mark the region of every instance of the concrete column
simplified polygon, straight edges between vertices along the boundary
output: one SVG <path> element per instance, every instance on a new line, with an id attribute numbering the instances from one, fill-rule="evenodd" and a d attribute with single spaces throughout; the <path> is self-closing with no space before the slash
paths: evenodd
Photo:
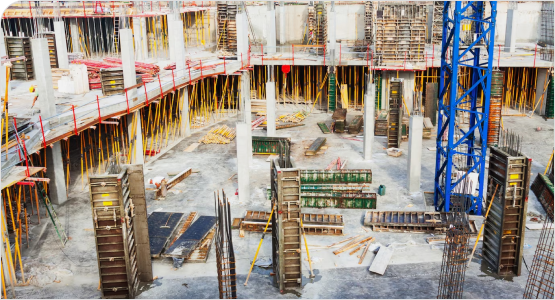
<path id="1" fill-rule="evenodd" d="M 285 45 L 286 41 L 286 32 L 285 3 L 284 1 L 280 1 L 279 12 L 279 27 L 280 41 L 280 45 Z"/>
<path id="2" fill-rule="evenodd" d="M 176 72 L 175 76 L 182 77 L 186 75 L 186 70 L 185 45 L 183 31 L 183 21 L 178 16 L 173 22 L 173 34 L 172 39 L 175 38 L 174 44 L 175 48 L 174 47 L 175 53 L 176 68 L 177 74 Z"/>
<path id="3" fill-rule="evenodd" d="M 6 75 L 7 77 L 6 69 L 6 65 L 8 64 L 1 64 L 0 67 L 0 96 L 4 97 L 6 88 Z M 6 52 L 4 36 L 4 32 L 0 30 L 0 57 L 2 57 L 7 56 Z M 9 82 L 8 84 L 8 89 L 9 87 Z"/>
<path id="4" fill-rule="evenodd" d="M 267 49 L 265 53 L 272 54 L 276 52 L 276 22 L 275 15 L 274 2 L 272 1 L 267 3 L 268 11 L 267 9 L 266 16 L 266 35 L 267 43 L 265 48 Z"/>
<path id="5" fill-rule="evenodd" d="M 327 52 L 332 62 L 332 65 L 335 64 L 335 58 L 336 36 L 336 18 L 335 5 L 333 1 L 331 3 L 331 8 L 327 18 L 328 18 L 328 25 L 327 32 L 329 41 L 328 46 L 328 50 Z"/>
<path id="6" fill-rule="evenodd" d="M 267 110 L 266 108 L 267 126 L 267 136 L 276 136 L 276 123 L 275 125 L 276 117 L 276 101 L 275 82 L 270 82 L 270 81 L 266 83 L 266 102 Z"/>
<path id="7" fill-rule="evenodd" d="M 249 31 L 247 18 L 246 14 L 243 12 L 236 15 L 237 49 L 237 60 L 240 61 L 242 60 L 244 65 L 246 65 L 248 60 L 248 46 L 249 48 L 248 33 Z"/>
<path id="8" fill-rule="evenodd" d="M 367 92 L 365 96 L 364 107 L 364 129 L 363 133 L 364 137 L 364 143 L 363 147 L 364 155 L 364 160 L 370 160 L 372 157 L 372 146 L 374 139 L 375 110 L 375 84 L 370 84 Z"/>
<path id="9" fill-rule="evenodd" d="M 241 79 L 241 95 L 244 107 L 244 119 L 246 123 L 252 123 L 252 112 L 251 108 L 250 91 L 250 77 L 248 72 L 242 72 Z"/>
<path id="10" fill-rule="evenodd" d="M 37 83 L 37 90 L 39 94 L 38 106 L 40 107 L 40 113 L 43 119 L 47 118 L 56 114 L 56 100 L 54 93 L 48 45 L 48 42 L 46 38 L 31 39 L 33 58 L 34 70 Z"/>
<path id="11" fill-rule="evenodd" d="M 81 52 L 81 49 L 79 39 L 79 32 L 76 18 L 71 18 L 70 21 L 70 30 L 72 45 L 72 52 L 74 53 Z"/>
<path id="12" fill-rule="evenodd" d="M 243 122 L 239 122 L 236 124 L 237 140 L 236 144 L 237 146 L 237 165 L 238 187 L 239 201 L 245 205 L 250 199 L 250 188 L 249 165 L 249 153 L 252 157 L 252 144 L 248 144 L 248 137 L 251 131 L 251 125 Z"/>
<path id="13" fill-rule="evenodd" d="M 142 17 L 144 18 L 138 18 L 140 19 L 142 35 L 141 39 L 142 43 L 141 50 L 143 54 L 143 60 L 147 60 L 149 56 L 148 44 L 147 27 L 146 18 Z"/>
<path id="14" fill-rule="evenodd" d="M 58 67 L 64 69 L 69 69 L 69 62 L 66 42 L 64 21 L 59 21 L 54 23 L 55 40 L 58 62 Z"/>
<path id="15" fill-rule="evenodd" d="M 50 117 L 56 114 L 56 100 L 54 93 L 50 63 L 50 59 L 48 46 L 48 42 L 46 38 L 31 39 L 32 48 L 34 69 L 37 86 L 37 91 L 40 97 L 37 104 L 40 108 L 40 114 L 43 119 Z M 64 170 L 64 165 L 60 142 L 53 143 L 51 149 L 47 149 L 47 155 L 46 162 L 47 170 L 46 174 L 50 181 L 49 187 L 50 195 L 50 200 L 55 204 L 59 205 L 67 201 L 67 191 Z"/>
<path id="16" fill-rule="evenodd" d="M 131 29 L 119 29 L 121 45 L 121 50 L 122 66 L 124 78 L 124 88 L 128 88 L 137 84 L 135 65 L 135 60 L 133 42 L 133 35 Z M 129 89 L 127 95 L 129 99 L 134 99 L 137 94 L 136 89 Z"/>
<path id="17" fill-rule="evenodd" d="M 175 54 L 176 49 L 175 48 L 176 36 L 173 35 L 175 34 L 174 27 L 174 23 L 176 15 L 170 12 L 167 16 L 168 36 L 168 41 L 170 57 L 170 61 L 176 61 L 176 52 Z"/>
<path id="18" fill-rule="evenodd" d="M 184 87 L 182 99 L 183 99 L 181 111 L 181 128 L 180 132 L 182 137 L 189 137 L 191 134 L 190 126 L 189 113 L 189 102 L 188 91 L 188 87 Z"/>
<path id="19" fill-rule="evenodd" d="M 515 52 L 516 43 L 517 27 L 518 11 L 515 7 L 514 9 L 508 9 L 507 12 L 506 30 L 505 37 L 505 52 Z"/>
<path id="20" fill-rule="evenodd" d="M 423 118 L 422 116 L 413 114 L 410 118 L 409 123 L 409 134 L 408 157 L 408 189 L 409 193 L 414 193 L 420 190 L 421 167 L 422 151 Z"/>
<path id="21" fill-rule="evenodd" d="M 549 79 L 549 73 L 547 68 L 539 68 L 537 74 L 536 93 L 536 97 L 535 101 L 536 105 L 535 110 L 535 114 L 541 115 L 545 115 L 545 110 L 548 93 L 546 90 Z M 542 94 L 544 94 L 543 97 L 543 102 L 542 99 Z M 544 93 L 545 90 L 545 95 Z"/>
<path id="22" fill-rule="evenodd" d="M 0 57 L 2 57 L 7 56 L 5 42 L 4 36 L 4 32 L 0 30 Z"/>
<path id="23" fill-rule="evenodd" d="M 133 147 L 130 151 L 130 155 L 132 155 L 132 164 L 144 164 L 143 145 L 142 131 L 142 127 L 141 114 L 139 109 L 133 113 L 127 115 L 128 132 L 129 140 L 129 144 Z M 135 122 L 132 121 L 135 119 Z"/>

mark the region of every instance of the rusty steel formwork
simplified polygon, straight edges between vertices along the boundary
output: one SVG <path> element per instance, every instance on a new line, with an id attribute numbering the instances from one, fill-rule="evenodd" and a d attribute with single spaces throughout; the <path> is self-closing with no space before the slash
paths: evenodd
<path id="1" fill-rule="evenodd" d="M 444 3 L 443 1 L 434 1 L 433 7 L 433 11 L 432 32 L 432 44 L 436 44 L 441 45 L 442 43 L 443 19 L 443 15 Z"/>
<path id="2" fill-rule="evenodd" d="M 449 228 L 446 233 L 445 243 L 438 290 L 438 299 L 461 299 L 463 292 L 465 278 L 466 266 L 468 258 L 468 245 L 470 237 L 470 233 L 468 229 L 469 219 L 466 213 L 468 206 L 467 194 L 456 194 L 452 196 L 451 211 L 452 216 L 449 223 Z M 467 191 L 470 184 L 469 179 L 464 179 L 458 184 L 462 187 L 461 191 Z"/>
<path id="3" fill-rule="evenodd" d="M 373 45 L 374 43 L 374 31 L 375 15 L 373 1 L 366 1 L 365 4 L 365 44 L 368 45 Z"/>
<path id="4" fill-rule="evenodd" d="M 487 146 L 494 146 L 498 144 L 499 140 L 499 135 L 501 120 L 501 112 L 503 100 L 503 92 L 504 72 L 499 70 L 492 72 L 492 78 L 490 100 L 490 104 L 488 124 L 488 129 Z"/>
<path id="5" fill-rule="evenodd" d="M 216 254 L 218 278 L 219 290 L 219 295 L 220 299 L 237 299 L 237 286 L 236 273 L 235 258 L 232 239 L 232 235 L 230 205 L 224 191 L 222 189 L 222 199 L 217 191 L 214 193 L 215 205 L 215 211 L 217 220 L 215 236 Z"/>
<path id="6" fill-rule="evenodd" d="M 452 213 L 440 212 L 395 211 L 367 211 L 365 215 L 364 222 L 364 226 L 371 226 L 373 231 L 380 232 L 405 232 L 428 233 L 442 234 L 448 231 L 451 223 L 454 223 L 452 219 L 454 216 Z M 467 229 L 469 233 L 474 235 L 477 234 L 477 229 L 474 221 L 469 221 Z"/>
<path id="7" fill-rule="evenodd" d="M 375 45 L 376 57 L 380 65 L 389 65 L 409 62 L 411 63 L 420 62 L 424 62 L 424 52 L 426 36 L 427 18 L 427 6 L 422 2 L 409 3 L 403 2 L 388 2 L 378 5 L 376 12 L 375 35 Z"/>
<path id="8" fill-rule="evenodd" d="M 229 52 L 226 54 L 231 54 L 236 52 L 237 48 L 236 16 L 238 12 L 238 3 L 231 1 L 217 2 L 217 46 L 218 50 L 225 52 Z"/>
<path id="9" fill-rule="evenodd" d="M 521 272 L 522 257 L 524 242 L 524 237 L 530 180 L 531 160 L 520 152 L 520 137 L 504 131 L 500 136 L 499 146 L 490 148 L 488 183 L 488 190 L 486 204 L 489 207 L 492 200 L 490 211 L 485 221 L 483 247 L 482 251 L 484 260 L 498 275 L 513 275 L 520 276 Z M 497 192 L 494 190 L 498 184 Z M 495 198 L 491 198 L 495 192 Z"/>
<path id="10" fill-rule="evenodd" d="M 303 228 L 306 235 L 343 235 L 344 223 L 342 215 L 324 214 L 302 214 Z M 270 216 L 270 212 L 262 211 L 247 211 L 244 218 L 239 219 L 239 221 L 233 221 L 239 224 L 235 226 L 239 228 L 241 237 L 244 237 L 244 231 L 263 232 Z M 265 231 L 271 232 L 273 228 L 269 228 Z"/>
<path id="11" fill-rule="evenodd" d="M 319 1 L 314 4 L 315 15 L 315 19 L 314 36 L 316 45 L 321 45 L 325 46 L 327 42 L 327 13 L 324 1 Z M 318 48 L 316 52 L 320 55 L 324 53 L 325 48 Z"/>
<path id="12" fill-rule="evenodd" d="M 300 169 L 296 168 L 281 168 L 279 159 L 273 159 L 271 162 L 271 198 L 272 206 L 276 212 L 272 217 L 271 223 L 272 229 L 272 260 L 275 282 L 282 293 L 287 290 L 300 288 L 302 281 L 302 273 L 301 269 L 302 265 L 301 239 L 302 233 L 301 225 L 300 178 Z"/>

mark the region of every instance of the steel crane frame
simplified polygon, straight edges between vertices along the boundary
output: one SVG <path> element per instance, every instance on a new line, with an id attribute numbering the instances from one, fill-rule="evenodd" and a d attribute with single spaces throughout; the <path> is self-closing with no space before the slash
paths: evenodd
<path id="1" fill-rule="evenodd" d="M 478 173 L 478 186 L 470 192 L 462 191 L 467 199 L 468 212 L 473 212 L 481 216 L 486 160 L 488 123 L 496 17 L 497 13 L 497 2 L 469 1 L 464 4 L 460 1 L 449 1 L 444 3 L 443 17 L 443 30 L 441 54 L 441 64 L 439 93 L 436 165 L 434 191 L 434 205 L 437 211 L 450 212 L 451 197 L 461 192 L 457 185 L 472 173 Z M 466 89 L 458 83 L 459 67 L 470 67 L 472 79 L 470 87 Z M 461 36 L 462 31 L 461 27 L 464 20 L 469 20 L 474 26 L 469 45 L 462 45 Z M 469 116 L 469 124 L 457 124 L 456 116 L 466 112 Z M 480 50 L 485 50 L 488 59 L 480 61 Z M 479 103 L 478 99 L 480 89 L 483 93 L 483 102 Z M 484 16 L 486 12 L 486 3 L 490 4 L 489 16 Z M 447 139 L 446 144 L 442 137 L 447 131 Z M 482 142 L 476 141 L 479 135 Z"/>

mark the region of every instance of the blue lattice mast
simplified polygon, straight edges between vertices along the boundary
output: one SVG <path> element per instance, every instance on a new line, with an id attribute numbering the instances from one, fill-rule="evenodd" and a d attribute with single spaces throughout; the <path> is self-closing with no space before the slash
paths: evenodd
<path id="1" fill-rule="evenodd" d="M 469 1 L 463 6 L 462 1 L 444 2 L 443 19 L 443 28 L 439 95 L 436 166 L 434 194 L 434 203 L 436 210 L 449 212 L 451 208 L 451 197 L 460 193 L 465 194 L 468 202 L 468 212 L 472 211 L 477 214 L 481 214 L 487 145 L 487 131 L 489 111 L 492 66 L 494 46 L 495 26 L 497 2 Z M 469 68 L 472 73 L 472 84 L 467 90 L 458 81 L 459 70 L 462 66 Z M 456 186 L 467 177 L 477 177 L 479 183 L 469 191 L 463 191 Z M 468 124 L 457 123 L 457 117 L 466 114 L 470 117 Z M 463 22 L 467 26 L 472 25 L 472 34 L 467 34 L 462 30 Z M 480 60 L 481 49 L 487 55 L 486 60 Z M 486 2 L 490 5 L 489 16 L 486 16 Z M 480 88 L 483 93 L 483 103 L 478 102 L 480 95 Z M 443 140 L 444 132 L 447 132 L 447 141 Z M 476 141 L 479 135 L 481 142 Z M 455 5 L 453 10 L 450 5 Z"/>

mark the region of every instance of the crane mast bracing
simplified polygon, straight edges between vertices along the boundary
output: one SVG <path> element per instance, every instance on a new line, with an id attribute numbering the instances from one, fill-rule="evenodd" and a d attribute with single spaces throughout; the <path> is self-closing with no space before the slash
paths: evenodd
<path id="1" fill-rule="evenodd" d="M 494 42 L 497 7 L 497 2 L 471 1 L 449 1 L 444 3 L 443 14 L 443 27 L 439 95 L 436 163 L 434 191 L 434 205 L 437 211 L 450 212 L 452 195 L 465 194 L 469 212 L 481 215 L 487 145 L 487 135 Z M 468 90 L 458 82 L 460 67 L 467 67 L 472 73 L 472 81 Z M 463 190 L 457 186 L 467 177 L 474 180 L 476 186 Z M 470 37 L 463 41 L 464 30 L 472 30 Z M 480 60 L 481 50 L 488 58 Z M 473 26 L 462 26 L 465 20 Z M 490 4 L 490 9 L 486 12 L 486 3 Z M 469 117 L 466 123 L 463 116 Z M 480 141 L 476 140 L 479 135 Z"/>

